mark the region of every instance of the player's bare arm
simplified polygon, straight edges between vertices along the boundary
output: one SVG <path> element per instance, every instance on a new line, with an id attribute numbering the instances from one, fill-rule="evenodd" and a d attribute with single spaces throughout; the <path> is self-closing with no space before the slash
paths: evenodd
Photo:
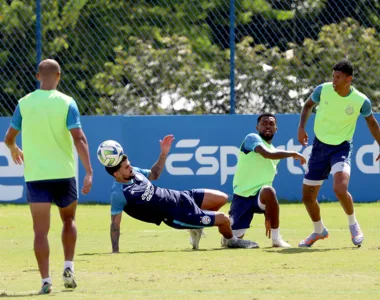
<path id="1" fill-rule="evenodd" d="M 91 164 L 90 159 L 88 144 L 86 137 L 84 133 L 81 128 L 74 128 L 70 130 L 73 140 L 75 146 L 82 163 L 85 169 L 86 173 L 83 186 L 82 191 L 83 194 L 87 194 L 91 189 L 92 185 L 92 180 L 93 172 Z"/>
<path id="2" fill-rule="evenodd" d="M 115 253 L 119 253 L 119 244 L 120 230 L 120 226 L 122 217 L 122 213 L 118 213 L 120 214 L 112 215 L 111 216 L 111 220 L 110 233 L 112 245 L 112 252 Z"/>
<path id="3" fill-rule="evenodd" d="M 372 114 L 365 118 L 368 127 L 372 135 L 377 142 L 380 147 L 380 128 L 378 123 L 376 119 L 373 114 Z M 380 155 L 378 155 L 376 159 L 377 162 L 380 158 Z"/>
<path id="4" fill-rule="evenodd" d="M 160 176 L 164 168 L 166 159 L 169 152 L 171 148 L 172 142 L 174 141 L 174 137 L 172 134 L 164 137 L 163 140 L 160 140 L 160 144 L 161 152 L 158 159 L 151 169 L 151 172 L 148 179 L 151 180 L 157 180 Z"/>
<path id="5" fill-rule="evenodd" d="M 20 165 L 22 164 L 24 159 L 23 155 L 23 151 L 17 146 L 16 142 L 16 138 L 20 131 L 17 130 L 12 127 L 9 127 L 9 128 L 4 139 L 4 141 L 11 153 L 12 158 L 15 163 Z"/>
<path id="6" fill-rule="evenodd" d="M 292 157 L 296 160 L 300 160 L 301 165 L 302 165 L 306 163 L 306 159 L 299 153 L 294 151 L 278 150 L 269 150 L 261 145 L 258 145 L 255 149 L 255 151 L 267 159 L 273 159 L 271 160 L 278 159 L 282 159 Z"/>
<path id="7" fill-rule="evenodd" d="M 309 118 L 314 106 L 315 106 L 315 103 L 309 98 L 305 103 L 302 110 L 298 129 L 298 140 L 303 146 L 307 146 L 308 142 L 308 136 L 305 130 L 306 123 Z"/>

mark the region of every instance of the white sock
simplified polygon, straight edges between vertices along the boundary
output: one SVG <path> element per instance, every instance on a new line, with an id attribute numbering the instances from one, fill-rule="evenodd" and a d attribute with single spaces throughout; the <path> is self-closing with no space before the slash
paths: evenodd
<path id="1" fill-rule="evenodd" d="M 230 241 L 235 242 L 239 239 L 235 236 L 234 236 L 231 238 L 226 240 Z"/>
<path id="2" fill-rule="evenodd" d="M 355 218 L 355 213 L 351 214 L 353 215 L 347 215 L 348 219 L 349 225 L 353 225 L 357 223 L 356 216 Z"/>
<path id="3" fill-rule="evenodd" d="M 73 273 L 74 271 L 74 265 L 73 261 L 65 261 L 64 264 L 64 271 L 66 268 L 70 268 Z"/>
<path id="4" fill-rule="evenodd" d="M 42 284 L 43 286 L 45 282 L 46 283 L 52 284 L 52 281 L 50 277 L 48 277 L 46 278 L 41 280 Z"/>
<path id="5" fill-rule="evenodd" d="M 275 229 L 272 228 L 271 231 L 272 241 L 277 241 L 279 237 L 279 228 Z"/>
<path id="6" fill-rule="evenodd" d="M 318 234 L 322 233 L 325 227 L 324 226 L 322 219 L 321 220 L 317 222 L 313 222 L 314 228 L 314 232 L 318 233 Z"/>

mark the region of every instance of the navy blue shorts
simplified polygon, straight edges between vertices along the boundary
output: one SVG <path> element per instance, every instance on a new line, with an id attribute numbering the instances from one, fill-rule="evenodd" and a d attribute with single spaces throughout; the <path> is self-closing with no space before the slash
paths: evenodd
<path id="1" fill-rule="evenodd" d="M 327 179 L 330 172 L 335 173 L 339 171 L 343 171 L 350 174 L 350 170 L 352 147 L 352 142 L 346 141 L 338 145 L 329 145 L 322 142 L 315 138 L 313 142 L 312 150 L 311 155 L 308 162 L 308 166 L 305 173 L 305 177 L 304 183 L 314 185 L 318 184 L 322 184 L 323 180 Z"/>
<path id="2" fill-rule="evenodd" d="M 46 180 L 26 182 L 26 187 L 27 189 L 26 194 L 28 203 L 55 203 L 59 207 L 63 208 L 68 206 L 72 203 L 78 199 L 77 189 L 76 184 L 76 178 L 68 178 L 66 179 L 62 179 Z"/>
<path id="3" fill-rule="evenodd" d="M 178 207 L 174 212 L 172 212 L 170 217 L 164 220 L 164 223 L 171 227 L 178 229 L 193 229 L 214 226 L 215 220 L 215 212 L 204 210 L 200 208 L 202 204 L 204 196 L 204 189 L 194 189 L 190 190 L 182 191 Z"/>
<path id="4" fill-rule="evenodd" d="M 255 213 L 262 214 L 266 211 L 261 209 L 258 203 L 259 199 L 259 195 L 261 190 L 259 190 L 255 196 L 245 197 L 240 196 L 235 194 L 233 196 L 232 203 L 230 209 L 229 214 L 232 224 L 232 229 L 234 230 L 245 229 L 249 228 L 252 220 Z"/>

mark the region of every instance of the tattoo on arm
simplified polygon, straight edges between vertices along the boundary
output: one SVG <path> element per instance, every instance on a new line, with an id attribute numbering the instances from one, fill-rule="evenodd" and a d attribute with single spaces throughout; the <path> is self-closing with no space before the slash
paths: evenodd
<path id="1" fill-rule="evenodd" d="M 117 216 L 118 215 L 112 215 L 111 218 L 112 222 L 111 224 L 110 231 L 112 246 L 112 251 L 115 252 L 119 252 L 119 244 L 120 230 L 120 226 L 116 224 L 115 223 L 114 221 Z"/>
<path id="2" fill-rule="evenodd" d="M 164 168 L 166 159 L 166 155 L 160 154 L 160 155 L 156 163 L 152 166 L 151 171 L 150 178 L 148 179 L 154 180 L 158 179 L 160 176 Z"/>

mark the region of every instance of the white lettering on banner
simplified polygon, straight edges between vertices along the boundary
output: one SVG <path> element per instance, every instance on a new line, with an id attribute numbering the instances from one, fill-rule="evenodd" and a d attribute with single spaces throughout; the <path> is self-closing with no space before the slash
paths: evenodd
<path id="1" fill-rule="evenodd" d="M 4 166 L 0 166 L 0 178 L 5 178 L 24 177 L 24 166 L 15 164 L 12 158 L 9 150 L 4 142 L 0 142 L 0 157 L 4 157 L 7 159 L 8 165 Z M 0 184 L 0 201 L 14 201 L 22 198 L 24 190 L 24 185 L 6 185 Z M 74 155 L 76 163 L 76 172 L 77 190 L 78 188 L 78 155 L 76 149 L 74 149 Z"/>
<path id="2" fill-rule="evenodd" d="M 376 174 L 380 173 L 380 162 L 375 160 L 379 154 L 379 147 L 376 141 L 373 144 L 365 145 L 359 148 L 357 152 L 356 159 L 356 163 L 360 171 L 364 173 L 371 174 Z M 371 164 L 369 165 L 365 165 L 363 161 L 364 155 L 366 154 L 371 154 L 372 156 Z"/>
<path id="3" fill-rule="evenodd" d="M 220 170 L 220 179 L 221 185 L 225 184 L 229 176 L 234 174 L 236 170 L 236 165 L 227 166 L 228 155 L 233 155 L 238 158 L 239 148 L 232 146 L 197 146 L 201 143 L 199 139 L 185 139 L 177 142 L 176 148 L 187 148 L 189 152 L 185 153 L 174 153 L 169 155 L 166 161 L 166 168 L 169 174 L 174 175 L 216 175 Z M 358 168 L 362 173 L 369 174 L 380 174 L 380 162 L 374 161 L 380 152 L 378 145 L 375 141 L 373 144 L 365 145 L 361 146 L 357 152 L 355 161 Z M 312 149 L 311 145 L 304 148 L 300 145 L 296 145 L 294 139 L 290 139 L 286 144 L 277 146 L 278 149 L 301 152 L 308 161 Z M 304 174 L 307 166 L 300 166 L 299 163 L 292 158 L 287 158 L 286 163 L 287 169 L 291 174 L 300 175 Z M 195 155 L 195 160 L 200 166 L 194 170 L 188 166 L 176 167 L 173 163 L 185 163 L 190 161 Z M 365 154 L 372 154 L 372 159 L 369 165 L 364 164 L 363 159 Z M 219 156 L 216 154 L 219 149 Z"/>
<path id="4" fill-rule="evenodd" d="M 4 142 L 0 142 L 0 156 L 5 157 L 8 162 L 8 166 L 0 166 L 0 177 L 23 177 L 23 165 L 19 165 L 15 164 L 12 158 L 9 150 Z M 13 201 L 22 198 L 24 186 L 22 185 L 0 185 L 0 201 Z"/>
<path id="5" fill-rule="evenodd" d="M 174 175 L 215 175 L 220 169 L 221 185 L 225 184 L 229 175 L 233 175 L 236 169 L 236 165 L 232 166 L 227 166 L 227 161 L 228 155 L 234 155 L 237 159 L 239 151 L 237 147 L 231 146 L 200 146 L 192 153 L 175 153 L 169 155 L 166 161 L 166 168 L 169 174 Z M 189 167 L 177 167 L 173 166 L 173 162 L 186 162 L 191 160 L 194 155 L 195 152 L 195 159 L 202 167 L 198 168 L 195 172 Z M 199 145 L 200 141 L 199 139 L 188 139 L 184 140 L 180 140 L 176 145 L 176 148 L 194 148 Z M 215 157 L 210 155 L 216 154 L 219 149 L 220 151 L 219 160 Z"/>

